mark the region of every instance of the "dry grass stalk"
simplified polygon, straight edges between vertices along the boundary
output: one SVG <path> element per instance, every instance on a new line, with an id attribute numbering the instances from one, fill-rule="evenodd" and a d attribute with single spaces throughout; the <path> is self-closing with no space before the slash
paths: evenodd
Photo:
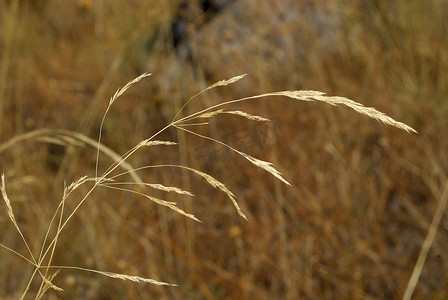
<path id="1" fill-rule="evenodd" d="M 29 247 L 28 243 L 21 230 L 16 220 L 11 203 L 6 192 L 5 179 L 4 173 L 2 173 L 1 178 L 1 186 L 0 188 L 2 196 L 7 208 L 7 212 L 9 217 L 11 221 L 12 222 L 24 243 L 31 257 L 32 263 L 35 264 L 36 262 L 30 247 Z M 24 256 L 20 255 L 20 257 L 24 258 L 28 261 L 30 262 L 30 260 L 26 259 Z M 4 246 L 4 248 L 9 249 L 9 248 Z"/>
<path id="2" fill-rule="evenodd" d="M 113 161 L 120 161 L 120 155 L 108 147 L 102 144 L 98 144 L 98 142 L 80 133 L 61 129 L 47 129 L 37 129 L 14 137 L 0 145 L 0 153 L 8 150 L 20 143 L 30 140 L 44 141 L 50 143 L 54 143 L 65 146 L 70 145 L 88 145 L 98 150 Z M 123 161 L 120 165 L 123 169 L 128 170 L 130 175 L 135 182 L 143 182 L 141 178 L 133 171 L 134 169 L 130 164 L 125 161 Z"/>
<path id="3" fill-rule="evenodd" d="M 176 126 L 183 127 L 198 126 L 209 125 L 209 122 L 202 122 L 198 123 L 183 123 Z"/>
<path id="4" fill-rule="evenodd" d="M 334 96 L 326 96 L 324 92 L 309 90 L 303 90 L 299 91 L 286 91 L 266 93 L 223 102 L 212 106 L 177 120 L 176 123 L 186 122 L 206 113 L 207 113 L 221 107 L 251 100 L 273 96 L 282 96 L 302 101 L 320 101 L 335 106 L 339 104 L 342 104 L 354 110 L 359 113 L 379 121 L 383 123 L 406 131 L 409 133 L 417 133 L 417 131 L 411 127 L 401 122 L 397 121 L 372 107 L 366 107 L 360 103 L 344 97 Z"/>
<path id="5" fill-rule="evenodd" d="M 31 260 L 28 259 L 22 255 L 11 249 L 1 244 L 0 245 L 7 250 L 9 250 L 25 260 L 36 267 L 35 272 L 34 270 L 33 276 L 38 271 L 43 281 L 42 282 L 41 291 L 43 286 L 48 286 L 56 290 L 60 289 L 52 284 L 51 283 L 51 279 L 49 280 L 39 271 L 37 267 L 38 265 L 32 251 L 28 244 L 28 243 L 19 227 L 19 226 L 15 218 L 13 210 L 9 199 L 6 192 L 5 181 L 5 177 L 2 172 L 1 179 L 1 184 L 2 184 L 0 188 L 2 196 L 7 207 L 8 215 L 11 221 L 15 227 L 22 239 L 29 253 Z M 29 281 L 27 286 L 21 298 L 22 300 L 29 289 L 32 279 L 32 277 Z"/>
<path id="6" fill-rule="evenodd" d="M 209 86 L 203 90 L 191 97 L 181 108 L 176 114 L 173 119 L 172 123 L 174 123 L 175 122 L 177 118 L 188 104 L 195 98 L 207 91 L 212 89 L 216 87 L 226 86 L 230 84 L 234 83 L 245 77 L 248 74 L 245 74 L 241 75 L 235 76 L 227 80 L 223 80 L 216 82 L 216 83 Z"/>
<path id="7" fill-rule="evenodd" d="M 78 145 L 83 142 L 92 145 L 97 149 L 94 177 L 84 176 L 66 187 L 61 201 L 51 221 L 42 246 L 38 264 L 34 262 L 34 258 L 28 247 L 32 260 L 24 259 L 33 264 L 36 268 L 23 295 L 27 293 L 33 277 L 39 272 L 42 278 L 42 284 L 37 296 L 41 297 L 49 288 L 58 289 L 51 282 L 58 272 L 52 274 L 48 280 L 46 276 L 50 268 L 56 268 L 51 263 L 56 247 L 59 236 L 68 223 L 82 205 L 97 187 L 103 187 L 132 193 L 150 200 L 159 205 L 167 207 L 184 216 L 199 222 L 201 220 L 177 207 L 175 202 L 166 201 L 141 192 L 118 186 L 126 185 L 146 186 L 166 192 L 174 192 L 180 195 L 194 196 L 193 194 L 180 188 L 151 183 L 145 183 L 135 174 L 138 170 L 157 167 L 174 167 L 188 170 L 205 179 L 209 185 L 222 191 L 229 197 L 238 214 L 247 220 L 238 203 L 235 196 L 223 183 L 212 176 L 199 170 L 187 166 L 175 165 L 145 166 L 138 168 L 132 168 L 126 161 L 139 149 L 147 146 L 170 145 L 177 145 L 177 142 L 154 140 L 158 135 L 171 127 L 187 132 L 201 138 L 215 142 L 242 156 L 255 166 L 261 168 L 286 184 L 291 185 L 274 166 L 271 162 L 260 160 L 246 153 L 240 151 L 221 141 L 184 128 L 184 126 L 203 125 L 208 123 L 187 123 L 198 118 L 210 118 L 219 114 L 228 114 L 237 115 L 253 121 L 269 121 L 268 119 L 242 111 L 236 110 L 225 111 L 219 107 L 255 99 L 272 96 L 282 96 L 303 101 L 319 101 L 334 105 L 342 104 L 362 114 L 392 126 L 411 132 L 416 132 L 415 130 L 403 123 L 397 121 L 371 107 L 366 107 L 359 103 L 344 97 L 326 96 L 323 92 L 313 91 L 287 91 L 268 93 L 227 101 L 196 112 L 179 119 L 176 119 L 190 101 L 202 93 L 216 87 L 229 85 L 245 77 L 246 75 L 235 76 L 227 80 L 219 81 L 190 98 L 174 117 L 172 122 L 157 132 L 152 136 L 142 141 L 121 156 L 101 144 L 102 129 L 107 114 L 112 104 L 128 89 L 134 84 L 151 75 L 146 73 L 130 81 L 122 88 L 118 90 L 110 100 L 100 125 L 98 141 L 93 142 L 87 137 L 64 131 L 44 132 L 35 132 L 28 136 L 8 142 L 6 147 L 0 144 L 0 152 L 17 142 L 30 137 L 39 137 L 44 138 L 46 142 L 57 143 L 65 145 Z M 87 182 L 93 182 L 93 185 L 70 213 L 64 217 L 64 204 L 69 195 L 76 189 Z M 67 269 L 76 269 L 88 271 L 119 279 L 162 285 L 173 285 L 167 283 L 135 276 L 73 267 L 60 267 Z M 102 175 L 98 175 L 100 151 L 113 158 L 114 162 Z M 4 174 L 2 180 L 1 192 L 7 207 L 8 215 L 27 244 L 18 227 L 5 189 Z M 59 221 L 57 225 L 57 231 L 51 242 L 47 245 L 46 241 L 58 213 L 59 213 Z M 126 174 L 133 175 L 134 182 L 116 181 L 116 178 Z M 121 165 L 128 171 L 114 176 L 108 176 Z M 47 267 L 41 266 L 45 258 L 49 254 Z M 46 268 L 45 274 L 40 273 L 40 268 Z M 9 249 L 2 245 L 3 248 Z"/>
<path id="8" fill-rule="evenodd" d="M 431 247 L 433 243 L 448 202 L 448 182 L 445 182 L 445 184 L 439 200 L 430 226 L 425 239 L 423 243 L 418 257 L 416 263 L 402 299 L 407 300 L 411 299 L 416 285 L 419 279 L 428 254 Z"/>
<path id="9" fill-rule="evenodd" d="M 226 147 L 236 153 L 242 156 L 248 160 L 254 165 L 267 171 L 280 180 L 286 184 L 290 185 L 281 175 L 281 173 L 274 168 L 272 163 L 260 160 L 253 157 L 232 147 L 231 146 L 211 137 L 205 136 L 189 130 L 181 127 L 175 126 L 184 131 L 205 139 L 210 140 L 221 145 Z M 240 215 L 247 220 L 246 216 L 241 210 L 233 194 L 230 195 L 228 194 L 229 197 Z M 212 186 L 216 187 L 211 182 L 207 180 Z M 228 190 L 224 185 L 224 187 L 228 192 Z M 227 193 L 224 189 L 223 191 Z"/>
<path id="10" fill-rule="evenodd" d="M 357 112 L 364 115 L 377 120 L 385 124 L 410 132 L 417 133 L 413 128 L 401 122 L 399 122 L 372 107 L 366 107 L 363 105 L 350 99 L 344 97 L 334 96 L 326 96 L 325 93 L 318 91 L 306 90 L 304 91 L 287 91 L 272 93 L 265 94 L 265 96 L 272 96 L 279 95 L 303 101 L 319 101 L 327 103 L 335 106 L 341 104 L 353 109 Z"/>
<path id="11" fill-rule="evenodd" d="M 117 90 L 113 97 L 112 96 L 104 114 L 100 125 L 98 141 L 96 160 L 95 171 L 95 177 L 98 177 L 99 158 L 101 141 L 102 135 L 102 130 L 106 116 L 112 105 L 122 94 L 134 84 L 138 82 L 142 79 L 151 75 L 151 74 L 147 73 L 143 73 L 143 74 L 137 77 L 130 81 L 122 88 Z"/>
<path id="12" fill-rule="evenodd" d="M 51 268 L 66 269 L 78 270 L 82 271 L 95 273 L 109 277 L 123 280 L 127 281 L 131 281 L 139 283 L 147 283 L 162 286 L 178 286 L 175 284 L 169 283 L 152 279 L 136 276 L 130 275 L 111 272 L 102 271 L 93 269 L 90 269 L 73 266 L 51 266 Z"/>

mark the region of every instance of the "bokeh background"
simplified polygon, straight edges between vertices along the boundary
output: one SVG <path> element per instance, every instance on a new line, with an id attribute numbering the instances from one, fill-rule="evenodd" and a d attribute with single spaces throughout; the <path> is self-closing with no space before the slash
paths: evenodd
<path id="1" fill-rule="evenodd" d="M 402 299 L 440 200 L 446 200 L 443 191 L 448 182 L 448 0 L 347 0 L 329 1 L 288 0 L 179 1 L 133 0 L 0 0 L 0 170 L 5 173 L 7 190 L 18 222 L 34 252 L 38 254 L 49 223 L 62 196 L 64 185 L 95 172 L 95 148 L 69 138 L 64 142 L 50 134 L 31 137 L 22 135 L 43 128 L 71 130 L 97 140 L 99 124 L 110 98 L 119 87 L 146 71 L 154 74 L 131 88 L 113 106 L 104 125 L 103 143 L 120 154 L 167 125 L 187 99 L 214 82 L 247 73 L 248 77 L 230 86 L 214 89 L 197 98 L 188 109 L 189 113 L 225 100 L 272 91 L 310 89 L 350 98 L 377 109 L 415 128 L 420 134 L 410 134 L 366 118 L 346 108 L 272 97 L 229 107 L 272 118 L 272 123 L 256 123 L 233 116 L 219 116 L 199 130 L 255 157 L 273 162 L 293 187 L 289 187 L 219 145 L 170 129 L 159 138 L 179 141 L 179 147 L 142 149 L 128 162 L 135 166 L 175 163 L 188 165 L 215 176 L 234 192 L 249 221 L 241 219 L 226 196 L 191 174 L 169 169 L 153 169 L 138 173 L 147 182 L 178 186 L 194 192 L 194 198 L 152 191 L 153 195 L 172 201 L 204 222 L 197 223 L 135 195 L 103 189 L 93 193 L 61 236 L 53 263 L 142 276 L 178 284 L 178 287 L 161 287 L 130 282 L 73 270 L 63 270 L 53 282 L 65 292 L 48 291 L 46 299 Z M 414 292 L 414 299 L 448 299 L 448 219 L 444 212 Z M 12 253 L 0 247 L 0 299 L 18 299 L 34 268 Z M 4 207 L 0 214 L 0 243 L 26 255 L 26 250 Z M 67 200 L 67 209 L 73 208 L 89 187 L 82 187 Z M 104 171 L 113 161 L 102 155 L 99 169 Z M 28 296 L 33 299 L 40 283 L 37 277 Z"/>

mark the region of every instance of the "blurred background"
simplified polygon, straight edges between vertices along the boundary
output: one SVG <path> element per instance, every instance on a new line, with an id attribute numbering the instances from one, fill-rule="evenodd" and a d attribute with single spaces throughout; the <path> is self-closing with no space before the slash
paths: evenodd
<path id="1" fill-rule="evenodd" d="M 310 89 L 349 98 L 375 108 L 415 128 L 420 134 L 412 134 L 381 124 L 346 108 L 279 98 L 266 98 L 227 107 L 271 118 L 271 123 L 255 123 L 237 116 L 219 116 L 199 130 L 257 158 L 273 162 L 293 187 L 289 187 L 218 144 L 170 129 L 157 139 L 179 141 L 179 146 L 140 150 L 128 161 L 133 167 L 161 164 L 184 164 L 205 172 L 223 182 L 235 194 L 249 221 L 240 217 L 227 197 L 193 174 L 170 169 L 150 169 L 138 173 L 147 182 L 182 187 L 195 194 L 195 198 L 152 190 L 151 195 L 177 202 L 180 208 L 196 215 L 203 223 L 197 223 L 136 195 L 104 189 L 95 191 L 62 233 L 52 264 L 81 267 L 147 277 L 180 285 L 176 287 L 163 287 L 129 282 L 74 270 L 64 270 L 53 280 L 64 292 L 49 291 L 44 297 L 54 299 L 402 299 L 434 215 L 440 211 L 448 174 L 448 0 L 357 0 L 319 1 L 297 0 L 208 0 L 195 1 L 117 0 L 0 0 L 0 170 L 5 173 L 6 186 L 17 220 L 34 253 L 38 254 L 50 220 L 62 197 L 64 187 L 84 175 L 95 175 L 95 148 L 69 134 L 63 139 L 56 131 L 63 128 L 97 140 L 99 126 L 110 97 L 128 81 L 146 71 L 154 74 L 129 89 L 112 107 L 104 125 L 103 144 L 121 154 L 167 125 L 188 98 L 219 80 L 247 73 L 247 77 L 232 85 L 212 90 L 198 97 L 186 111 L 190 113 L 223 101 L 272 91 Z M 414 299 L 448 299 L 448 219 L 444 213 L 414 291 Z M 0 247 L 0 299 L 18 299 L 34 269 L 18 256 Z M 0 212 L 0 242 L 26 256 L 27 252 L 5 209 Z M 73 209 L 89 188 L 81 186 L 67 201 L 67 210 Z M 104 171 L 113 161 L 103 154 L 100 159 L 100 171 Z M 33 300 L 40 282 L 38 277 L 32 284 L 29 297 Z"/>

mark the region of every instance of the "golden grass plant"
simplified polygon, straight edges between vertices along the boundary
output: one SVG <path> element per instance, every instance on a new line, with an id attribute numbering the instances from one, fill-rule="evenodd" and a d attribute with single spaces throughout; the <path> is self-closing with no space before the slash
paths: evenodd
<path id="1" fill-rule="evenodd" d="M 229 114 L 239 116 L 251 121 L 264 122 L 270 120 L 263 117 L 237 110 L 223 110 L 228 106 L 265 97 L 281 96 L 301 101 L 319 101 L 333 105 L 341 104 L 379 121 L 406 131 L 416 133 L 414 129 L 403 123 L 397 121 L 371 107 L 365 107 L 361 104 L 347 98 L 328 96 L 321 92 L 311 91 L 288 91 L 268 93 L 226 101 L 183 116 L 185 107 L 198 96 L 214 88 L 228 85 L 242 79 L 245 75 L 235 77 L 217 82 L 190 98 L 178 112 L 170 123 L 147 139 L 143 140 L 118 158 L 116 153 L 101 144 L 102 130 L 108 111 L 123 93 L 133 85 L 152 74 L 145 73 L 129 82 L 117 91 L 110 100 L 100 126 L 98 142 L 95 146 L 97 150 L 94 176 L 83 176 L 64 188 L 64 193 L 50 222 L 37 258 L 33 253 L 28 241 L 23 234 L 17 221 L 6 191 L 5 175 L 1 177 L 1 191 L 8 215 L 26 247 L 28 254 L 22 254 L 4 244 L 0 243 L 1 247 L 18 256 L 27 263 L 33 266 L 34 270 L 29 280 L 19 299 L 25 299 L 30 290 L 31 284 L 36 277 L 41 278 L 41 284 L 35 294 L 35 299 L 41 299 L 49 289 L 64 291 L 61 287 L 56 286 L 53 282 L 59 272 L 73 269 L 100 274 L 108 277 L 137 282 L 142 282 L 159 285 L 176 285 L 174 284 L 133 275 L 121 274 L 100 270 L 90 269 L 78 266 L 68 266 L 54 265 L 53 261 L 60 236 L 73 218 L 86 201 L 90 201 L 91 195 L 97 188 L 106 188 L 131 193 L 137 196 L 146 198 L 158 205 L 164 206 L 188 218 L 200 222 L 194 215 L 179 208 L 175 202 L 163 200 L 152 195 L 148 192 L 141 192 L 124 186 L 132 186 L 149 187 L 167 192 L 173 192 L 185 196 L 194 196 L 191 192 L 175 187 L 165 186 L 158 183 L 143 182 L 136 174 L 141 170 L 149 168 L 179 168 L 190 172 L 203 178 L 211 186 L 225 193 L 231 201 L 239 215 L 247 220 L 246 216 L 240 207 L 234 194 L 219 180 L 208 174 L 189 166 L 181 165 L 150 165 L 133 168 L 127 162 L 137 151 L 145 147 L 166 146 L 175 146 L 178 142 L 171 141 L 157 140 L 157 137 L 170 127 L 216 143 L 243 157 L 255 166 L 266 171 L 284 183 L 290 185 L 272 163 L 258 159 L 210 136 L 203 135 L 187 128 L 194 126 L 203 126 L 208 124 L 208 120 L 221 114 Z M 92 144 L 91 139 L 82 135 L 65 131 L 50 130 L 39 130 L 14 139 L 0 146 L 0 151 L 4 151 L 22 140 L 42 136 L 47 138 L 46 142 L 71 143 L 81 142 Z M 112 157 L 114 161 L 104 172 L 99 171 L 100 153 L 104 153 Z M 91 184 L 88 190 L 79 201 L 71 199 L 71 194 L 82 186 Z M 120 179 L 126 174 L 134 174 L 133 181 L 124 181 Z M 67 201 L 77 201 L 75 207 L 69 211 L 66 207 Z M 127 171 L 112 176 L 115 170 L 120 167 Z"/>
<path id="2" fill-rule="evenodd" d="M 171 24 L 182 1 L 118 1 L 0 0 L 0 172 L 5 173 L 0 208 L 0 299 L 19 299 L 30 286 L 25 298 L 96 299 L 347 299 L 447 298 L 448 227 L 446 217 L 448 83 L 445 76 L 448 68 L 447 1 L 345 1 L 266 1 L 238 0 L 216 16 L 186 15 L 188 36 L 175 50 L 171 42 Z M 340 97 L 327 96 L 317 90 L 356 99 L 414 127 L 420 134 L 404 134 L 393 126 L 379 126 L 364 115 L 410 129 L 369 108 Z M 122 83 L 147 71 L 157 74 L 127 89 L 119 89 L 112 104 L 106 101 Z M 250 76 L 219 89 L 220 79 L 246 73 Z M 145 277 L 179 285 L 175 287 L 132 282 Z M 222 99 L 235 99 L 234 103 L 223 104 Z M 272 92 L 293 89 L 314 91 Z M 184 107 L 190 96 L 202 90 Z M 305 100 L 298 106 L 290 102 Z"/>

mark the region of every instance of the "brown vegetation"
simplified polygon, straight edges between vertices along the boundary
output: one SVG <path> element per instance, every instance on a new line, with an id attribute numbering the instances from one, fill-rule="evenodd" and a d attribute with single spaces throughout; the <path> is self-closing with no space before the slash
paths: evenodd
<path id="1" fill-rule="evenodd" d="M 372 299 L 447 298 L 448 228 L 445 209 L 448 196 L 447 79 L 448 61 L 448 1 L 315 1 L 269 1 L 235 0 L 214 14 L 192 7 L 182 11 L 188 34 L 173 47 L 172 22 L 178 18 L 180 1 L 116 1 L 0 0 L 0 171 L 2 175 L 0 214 L 0 299 L 30 298 L 57 299 Z M 166 282 L 178 286 L 157 286 Z"/>

